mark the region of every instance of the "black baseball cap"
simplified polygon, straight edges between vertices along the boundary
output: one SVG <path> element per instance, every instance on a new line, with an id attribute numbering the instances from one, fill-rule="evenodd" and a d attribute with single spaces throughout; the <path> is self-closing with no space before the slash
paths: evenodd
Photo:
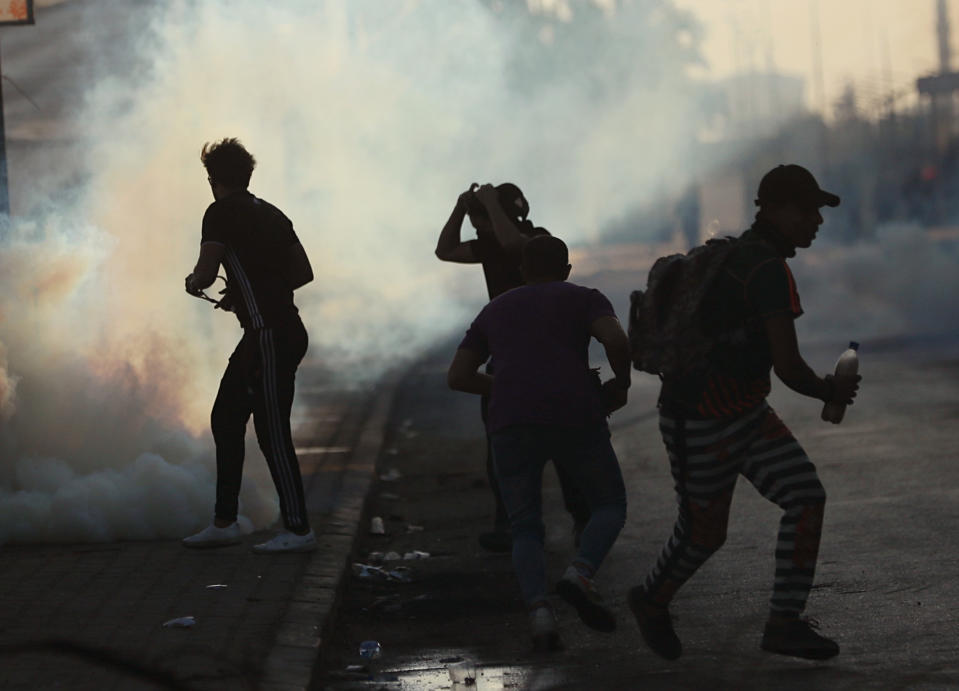
<path id="1" fill-rule="evenodd" d="M 761 206 L 765 203 L 795 202 L 805 206 L 814 206 L 818 208 L 823 206 L 836 207 L 840 204 L 839 196 L 821 189 L 818 183 L 810 171 L 799 165 L 792 164 L 788 165 L 780 165 L 766 173 L 760 181 L 755 202 L 757 206 Z"/>

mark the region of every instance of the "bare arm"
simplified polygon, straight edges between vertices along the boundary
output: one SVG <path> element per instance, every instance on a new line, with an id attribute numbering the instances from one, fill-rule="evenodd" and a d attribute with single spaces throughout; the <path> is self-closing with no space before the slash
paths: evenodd
<path id="1" fill-rule="evenodd" d="M 612 412 L 626 405 L 628 398 L 628 390 L 631 384 L 631 352 L 628 338 L 617 318 L 613 316 L 605 316 L 597 319 L 591 324 L 590 332 L 603 346 L 609 363 L 614 373 L 614 378 L 603 383 L 603 396 L 607 414 Z"/>
<path id="2" fill-rule="evenodd" d="M 630 367 L 631 357 L 629 341 L 618 319 L 613 316 L 604 316 L 595 320 L 590 327 L 590 334 L 603 345 L 607 358 L 615 376 L 615 380 L 625 389 L 629 388 L 631 381 L 631 372 Z"/>
<path id="3" fill-rule="evenodd" d="M 215 281 L 222 257 L 224 253 L 224 245 L 218 242 L 205 242 L 201 244 L 199 256 L 193 271 L 186 279 L 186 288 L 187 292 L 195 295 L 209 286 Z"/>
<path id="4" fill-rule="evenodd" d="M 479 259 L 475 255 L 470 244 L 461 240 L 461 229 L 466 213 L 466 206 L 463 192 L 458 199 L 457 203 L 442 230 L 436 246 L 435 254 L 440 260 L 459 263 L 478 263 Z"/>
<path id="5" fill-rule="evenodd" d="M 493 376 L 477 371 L 486 359 L 470 349 L 460 348 L 456 352 L 448 370 L 447 382 L 449 387 L 454 390 L 483 395 L 489 395 L 492 389 Z"/>
<path id="6" fill-rule="evenodd" d="M 502 209 L 494 186 L 490 184 L 484 184 L 475 193 L 486 209 L 489 216 L 494 234 L 501 248 L 508 254 L 515 254 L 519 256 L 526 241 L 524 237 Z"/>
<path id="7" fill-rule="evenodd" d="M 313 280 L 314 276 L 311 265 L 304 249 L 300 243 L 296 243 L 288 249 L 287 264 L 287 279 L 293 291 Z"/>
<path id="8" fill-rule="evenodd" d="M 797 393 L 824 401 L 834 401 L 846 404 L 851 403 L 858 389 L 859 376 L 851 377 L 819 378 L 800 355 L 793 316 L 784 312 L 768 317 L 765 321 L 765 327 L 770 346 L 774 371 L 781 381 Z"/>

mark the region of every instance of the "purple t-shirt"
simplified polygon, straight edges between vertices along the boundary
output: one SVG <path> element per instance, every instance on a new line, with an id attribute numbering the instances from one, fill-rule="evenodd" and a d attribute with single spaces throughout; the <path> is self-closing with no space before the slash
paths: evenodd
<path id="1" fill-rule="evenodd" d="M 561 281 L 522 286 L 506 292 L 487 304 L 472 323 L 459 347 L 473 351 L 485 359 L 492 356 L 495 362 L 495 381 L 489 405 L 489 432 L 516 424 L 582 426 L 605 423 L 605 418 L 597 377 L 589 370 L 588 351 L 591 325 L 597 318 L 616 315 L 609 301 L 600 291 Z"/>

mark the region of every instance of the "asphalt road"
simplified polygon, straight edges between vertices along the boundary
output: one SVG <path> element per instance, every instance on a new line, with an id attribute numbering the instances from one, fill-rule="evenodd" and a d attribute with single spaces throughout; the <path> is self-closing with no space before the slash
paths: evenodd
<path id="1" fill-rule="evenodd" d="M 525 617 L 508 558 L 483 554 L 474 539 L 491 521 L 491 504 L 484 477 L 482 432 L 476 399 L 445 390 L 443 375 L 454 344 L 445 344 L 410 372 L 396 400 L 391 436 L 380 470 L 398 469 L 401 478 L 380 482 L 370 501 L 369 514 L 384 517 L 389 535 L 364 537 L 356 551 L 357 561 L 372 552 L 427 550 L 430 558 L 409 563 L 412 583 L 382 583 L 354 578 L 341 604 L 337 629 L 324 651 L 325 679 L 330 688 L 449 688 L 448 660 L 465 657 L 479 664 L 478 688 L 673 689 L 679 688 L 930 689 L 959 687 L 959 628 L 957 624 L 959 480 L 955 423 L 959 413 L 959 354 L 956 341 L 869 343 L 862 344 L 863 393 L 840 427 L 818 420 L 818 404 L 777 387 L 771 401 L 815 461 L 829 496 L 817 580 L 807 609 L 843 647 L 835 661 L 816 663 L 771 656 L 757 649 L 772 577 L 772 557 L 779 512 L 744 482 L 736 490 L 727 544 L 681 592 L 675 603 L 676 626 L 687 652 L 677 663 L 667 663 L 646 651 L 625 606 L 625 590 L 643 578 L 669 532 L 676 511 L 668 469 L 653 410 L 656 382 L 638 377 L 629 406 L 613 418 L 614 442 L 628 483 L 630 505 L 627 526 L 600 574 L 600 587 L 622 615 L 615 635 L 601 635 L 583 628 L 569 609 L 559 607 L 566 653 L 546 658 L 529 656 Z M 102 0 L 42 4 L 36 26 L 0 29 L 4 75 L 17 84 L 3 83 L 13 212 L 26 213 L 31 199 L 70 188 L 79 172 L 61 163 L 83 154 L 83 129 L 69 118 L 89 86 L 119 66 L 128 74 L 146 65 L 129 61 L 130 45 L 145 36 L 148 3 Z M 557 577 L 571 554 L 570 520 L 562 512 L 553 474 L 546 472 L 550 574 Z M 346 665 L 362 662 L 355 651 L 364 639 L 380 640 L 384 652 L 368 672 L 344 674 Z M 831 342 L 805 352 L 821 371 L 846 343 Z"/>
<path id="2" fill-rule="evenodd" d="M 653 412 L 657 383 L 650 377 L 637 377 L 629 405 L 612 418 L 613 437 L 630 493 L 628 522 L 599 576 L 600 587 L 619 614 L 619 631 L 608 636 L 585 629 L 570 609 L 558 602 L 561 632 L 568 651 L 551 657 L 531 655 L 525 617 L 508 557 L 484 554 L 474 539 L 491 521 L 492 509 L 483 474 L 483 441 L 476 399 L 446 390 L 443 374 L 454 343 L 437 350 L 409 374 L 399 392 L 381 473 L 395 468 L 402 477 L 380 482 L 370 499 L 369 512 L 385 517 L 388 535 L 362 537 L 354 558 L 369 562 L 369 552 L 430 551 L 428 560 L 401 562 L 412 569 L 413 583 L 380 582 L 354 577 L 341 606 L 336 632 L 325 654 L 325 688 L 449 689 L 448 665 L 459 657 L 478 664 L 477 689 L 775 688 L 780 689 L 941 689 L 959 687 L 959 588 L 955 578 L 959 565 L 959 473 L 955 424 L 959 407 L 959 359 L 954 341 L 864 343 L 861 352 L 863 382 L 860 398 L 839 427 L 819 421 L 819 404 L 775 385 L 771 402 L 815 461 L 829 497 L 816 582 L 807 610 L 842 647 L 838 659 L 819 663 L 771 655 L 758 649 L 773 574 L 773 551 L 780 512 L 744 481 L 736 487 L 727 543 L 680 592 L 672 607 L 685 652 L 678 662 L 667 662 L 647 651 L 625 605 L 626 590 L 641 580 L 671 529 L 676 510 L 666 458 Z M 558 577 L 572 552 L 569 518 L 564 515 L 552 471 L 546 471 L 547 549 L 551 577 Z M 366 671 L 347 673 L 346 666 L 365 662 L 356 654 L 361 641 L 379 640 L 383 654 Z M 836 356 L 832 345 L 805 350 L 810 361 L 827 362 Z"/>

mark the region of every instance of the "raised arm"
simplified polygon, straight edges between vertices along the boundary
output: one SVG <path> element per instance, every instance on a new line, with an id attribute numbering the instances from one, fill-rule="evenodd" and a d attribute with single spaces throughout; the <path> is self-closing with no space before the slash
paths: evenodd
<path id="1" fill-rule="evenodd" d="M 501 248 L 509 255 L 520 256 L 523 246 L 527 240 L 519 231 L 503 210 L 498 198 L 496 188 L 490 184 L 484 184 L 475 193 L 484 206 L 490 219 L 493 232 Z"/>
<path id="2" fill-rule="evenodd" d="M 459 263 L 478 263 L 479 259 L 475 254 L 470 243 L 462 241 L 461 236 L 462 225 L 467 212 L 465 197 L 470 192 L 464 192 L 458 198 L 455 206 L 442 230 L 436 246 L 435 253 L 440 260 Z"/>

